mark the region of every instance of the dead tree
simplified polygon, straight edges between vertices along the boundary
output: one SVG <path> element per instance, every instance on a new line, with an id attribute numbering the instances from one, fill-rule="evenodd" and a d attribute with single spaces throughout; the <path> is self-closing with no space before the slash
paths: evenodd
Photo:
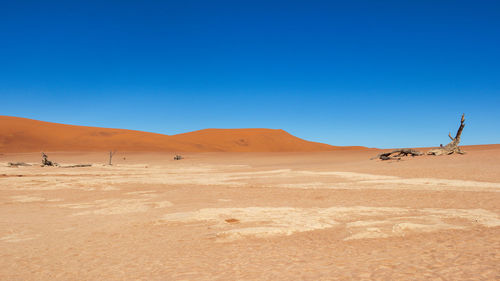
<path id="1" fill-rule="evenodd" d="M 48 161 L 48 157 L 43 151 L 42 153 L 42 165 L 41 165 L 42 167 L 47 166 L 58 166 L 58 164 L 53 162 L 49 160 Z"/>
<path id="2" fill-rule="evenodd" d="M 465 126 L 465 118 L 463 113 L 461 120 L 461 123 L 455 137 L 453 138 L 449 132 L 448 136 L 451 140 L 452 141 L 445 146 L 441 144 L 439 148 L 433 149 L 427 152 L 427 155 L 449 155 L 455 153 L 461 154 L 465 154 L 465 152 L 461 151 L 460 147 L 457 145 L 459 145 L 462 132 Z"/>
<path id="3" fill-rule="evenodd" d="M 90 167 L 93 165 L 91 164 L 75 164 L 77 165 L 61 166 L 61 168 L 73 168 L 86 167 Z"/>
<path id="4" fill-rule="evenodd" d="M 32 166 L 33 165 L 23 162 L 9 162 L 8 165 L 10 167 L 28 166 Z"/>
<path id="5" fill-rule="evenodd" d="M 394 151 L 379 154 L 376 156 L 371 158 L 370 160 L 377 159 L 377 158 L 383 160 L 401 160 L 401 157 L 406 156 L 410 156 L 414 157 L 415 156 L 419 156 L 423 155 L 423 153 L 419 151 L 413 149 L 405 148 L 406 149 L 402 149 L 392 150 Z"/>
<path id="6" fill-rule="evenodd" d="M 109 151 L 109 161 L 108 165 L 112 165 L 112 158 L 116 152 L 116 150 L 112 150 L 114 151 Z"/>

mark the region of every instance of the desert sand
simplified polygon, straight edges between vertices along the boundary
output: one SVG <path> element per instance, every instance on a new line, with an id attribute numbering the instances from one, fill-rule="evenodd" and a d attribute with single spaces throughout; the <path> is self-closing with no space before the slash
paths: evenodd
<path id="1" fill-rule="evenodd" d="M 91 163 L 93 167 L 75 168 L 28 166 L 15 168 L 7 167 L 7 162 L 20 161 L 37 164 L 41 161 L 39 153 L 3 153 L 0 158 L 0 280 L 500 280 L 500 145 L 463 147 L 467 155 L 424 156 L 394 161 L 368 160 L 379 151 L 352 150 L 300 153 L 247 153 L 241 152 L 184 153 L 185 160 L 173 161 L 173 153 L 117 151 L 113 166 L 107 166 L 106 152 L 50 152 L 48 158 L 63 165 Z"/>
<path id="2" fill-rule="evenodd" d="M 175 135 L 166 135 L 139 131 L 68 125 L 8 116 L 0 116 L 0 152 L 78 151 L 101 151 L 118 150 L 122 151 L 189 152 L 300 152 L 366 149 L 362 147 L 340 147 L 304 140 L 291 135 L 283 130 L 275 129 L 207 129 Z"/>

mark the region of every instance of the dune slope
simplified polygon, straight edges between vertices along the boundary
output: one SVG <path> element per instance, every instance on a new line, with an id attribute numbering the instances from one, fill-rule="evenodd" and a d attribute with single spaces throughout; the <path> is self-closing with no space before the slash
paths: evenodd
<path id="1" fill-rule="evenodd" d="M 131 130 L 78 126 L 53 123 L 23 118 L 6 116 L 0 116 L 0 152 L 25 152 L 48 151 L 104 151 L 113 149 L 123 151 L 155 151 L 190 152 L 293 152 L 326 151 L 345 149 L 364 149 L 360 147 L 338 147 L 325 144 L 306 141 L 293 136 L 282 130 L 266 129 L 209 129 L 175 135 L 165 135 Z"/>

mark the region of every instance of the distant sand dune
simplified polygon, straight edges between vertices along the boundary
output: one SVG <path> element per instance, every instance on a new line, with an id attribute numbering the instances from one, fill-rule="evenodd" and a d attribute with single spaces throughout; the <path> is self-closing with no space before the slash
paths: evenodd
<path id="1" fill-rule="evenodd" d="M 304 140 L 291 135 L 283 130 L 267 129 L 208 129 L 176 135 L 168 135 L 121 129 L 114 129 L 67 125 L 7 116 L 0 116 L 0 152 L 28 152 L 51 151 L 105 151 L 113 149 L 123 151 L 159 151 L 182 152 L 298 152 L 367 149 L 362 147 L 338 147 Z"/>

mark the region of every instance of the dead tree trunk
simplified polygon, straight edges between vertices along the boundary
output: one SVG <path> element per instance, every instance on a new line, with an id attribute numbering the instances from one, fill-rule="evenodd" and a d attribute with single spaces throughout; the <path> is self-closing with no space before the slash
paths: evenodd
<path id="1" fill-rule="evenodd" d="M 57 166 L 57 163 L 51 162 L 53 161 L 48 160 L 48 156 L 43 152 L 42 153 L 42 167 L 47 166 Z"/>
<path id="2" fill-rule="evenodd" d="M 465 126 L 465 118 L 463 113 L 461 120 L 461 123 L 459 128 L 457 131 L 455 138 L 452 137 L 450 132 L 448 136 L 451 140 L 452 141 L 445 146 L 441 145 L 440 144 L 440 148 L 433 149 L 427 152 L 427 155 L 449 155 L 455 153 L 463 154 L 466 152 L 461 151 L 460 147 L 457 145 L 459 145 L 462 132 Z"/>
<path id="3" fill-rule="evenodd" d="M 389 152 L 383 153 L 371 158 L 370 160 L 376 159 L 378 158 L 382 160 L 401 160 L 401 157 L 405 156 L 409 156 L 409 155 L 413 157 L 415 156 L 419 156 L 423 155 L 423 153 L 419 151 L 413 149 L 409 149 L 408 148 L 404 149 L 399 149 Z"/>
<path id="4" fill-rule="evenodd" d="M 33 165 L 23 162 L 8 162 L 8 167 L 12 167 L 27 166 L 31 166 Z"/>
<path id="5" fill-rule="evenodd" d="M 109 151 L 109 163 L 107 164 L 112 165 L 112 158 L 116 152 L 114 149 L 113 151 Z"/>

